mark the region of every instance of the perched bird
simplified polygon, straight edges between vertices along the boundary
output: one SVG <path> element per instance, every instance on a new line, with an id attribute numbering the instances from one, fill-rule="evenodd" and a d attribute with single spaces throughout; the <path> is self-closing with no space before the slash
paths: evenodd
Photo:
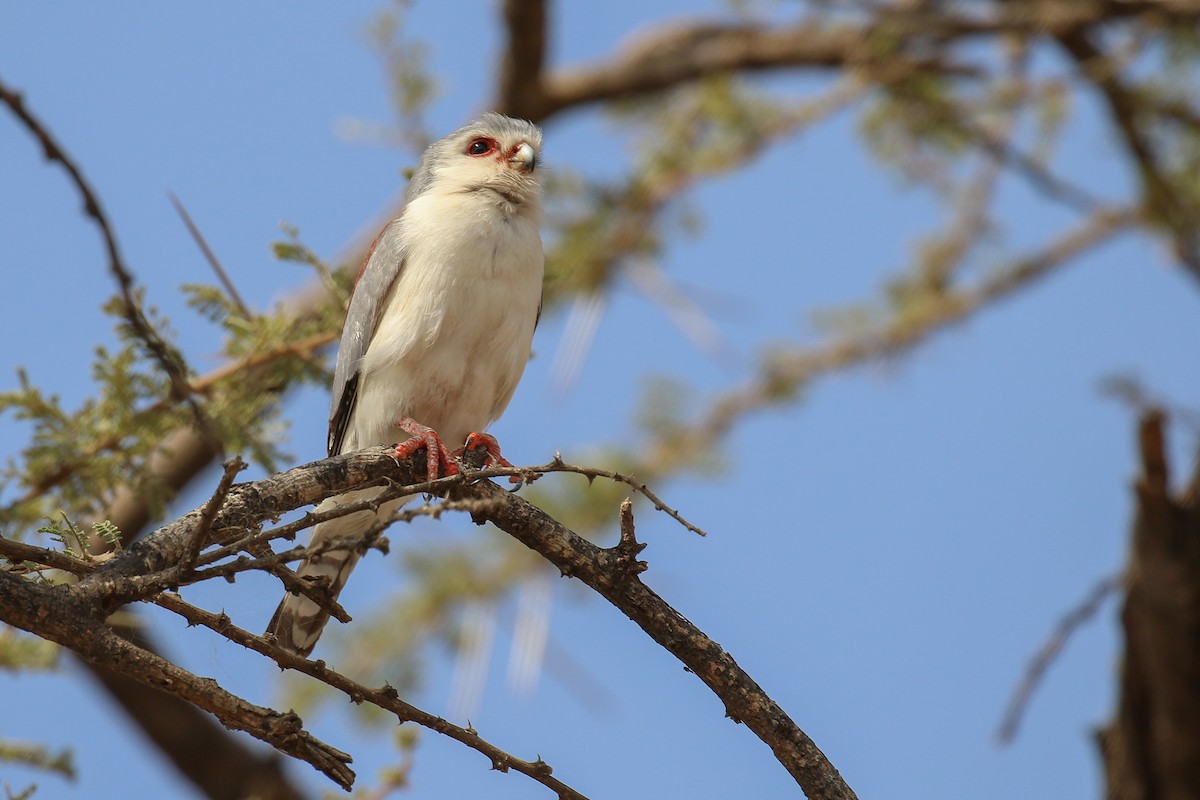
<path id="1" fill-rule="evenodd" d="M 531 352 L 531 341 L 540 311 L 543 274 L 539 164 L 542 134 L 534 124 L 491 112 L 429 146 L 408 186 L 404 210 L 378 236 L 360 271 L 344 326 L 334 374 L 328 444 L 330 456 L 397 441 L 396 426 L 413 436 L 395 449 L 403 459 L 425 448 L 429 478 L 458 469 L 444 443 L 486 448 L 489 461 L 503 463 L 495 439 L 481 432 L 501 415 L 509 403 Z M 319 523 L 296 573 L 299 579 L 323 583 L 335 599 L 361 554 L 362 538 L 378 518 L 391 516 L 402 500 Z M 267 630 L 283 648 L 305 656 L 312 651 L 330 614 L 309 598 L 289 592 L 278 607 Z M 319 512 L 376 496 L 382 489 L 373 487 L 330 498 L 317 507 Z"/>

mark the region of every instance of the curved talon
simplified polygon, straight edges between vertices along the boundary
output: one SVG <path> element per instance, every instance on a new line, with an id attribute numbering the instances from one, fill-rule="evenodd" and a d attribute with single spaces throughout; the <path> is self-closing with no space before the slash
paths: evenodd
<path id="1" fill-rule="evenodd" d="M 437 480 L 443 473 L 447 476 L 459 474 L 458 466 L 436 431 L 410 418 L 404 417 L 397 422 L 397 427 L 413 436 L 409 439 L 395 446 L 394 457 L 398 460 L 406 460 L 423 448 L 426 452 L 426 472 L 428 481 Z"/>
<path id="2" fill-rule="evenodd" d="M 469 451 L 483 449 L 486 453 L 486 457 L 483 463 L 487 466 L 495 466 L 515 468 L 513 464 L 502 456 L 497 438 L 489 434 L 480 432 L 471 432 L 467 437 L 463 447 L 456 451 L 456 455 Z M 520 476 L 509 476 L 509 483 L 518 484 L 524 483 Z"/>

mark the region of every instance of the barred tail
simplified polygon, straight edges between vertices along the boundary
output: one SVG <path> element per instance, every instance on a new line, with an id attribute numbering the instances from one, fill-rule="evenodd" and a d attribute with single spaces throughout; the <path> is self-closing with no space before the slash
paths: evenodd
<path id="1" fill-rule="evenodd" d="M 333 599 L 337 598 L 359 559 L 364 537 L 377 517 L 374 511 L 361 511 L 318 524 L 315 528 L 308 549 L 314 554 L 301 561 L 295 575 L 303 581 L 311 581 L 325 586 Z M 267 626 L 266 636 L 274 636 L 279 647 L 307 658 L 315 646 L 330 616 L 329 612 L 307 597 L 290 592 L 285 595 Z M 380 489 L 369 489 L 329 498 L 317 507 L 318 512 L 327 511 L 339 506 L 367 499 Z M 378 516 L 390 516 L 400 502 L 381 505 Z"/>

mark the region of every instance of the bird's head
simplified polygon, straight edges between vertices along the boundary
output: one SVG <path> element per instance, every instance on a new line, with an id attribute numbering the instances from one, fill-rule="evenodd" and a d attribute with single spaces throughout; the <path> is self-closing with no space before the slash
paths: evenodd
<path id="1" fill-rule="evenodd" d="M 542 136 L 540 129 L 531 123 L 491 112 L 428 146 L 408 187 L 407 196 L 409 202 L 428 191 L 455 193 L 480 193 L 500 205 L 511 205 L 518 211 L 525 207 L 536 208 L 540 193 L 540 163 Z"/>

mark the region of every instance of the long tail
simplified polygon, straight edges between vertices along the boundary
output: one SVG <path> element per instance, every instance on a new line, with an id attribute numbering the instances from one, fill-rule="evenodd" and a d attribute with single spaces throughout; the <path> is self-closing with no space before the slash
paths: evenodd
<path id="1" fill-rule="evenodd" d="M 315 528 L 308 549 L 315 554 L 302 560 L 295 574 L 302 580 L 319 582 L 326 586 L 332 598 L 337 598 L 360 557 L 363 538 L 378 516 L 391 515 L 400 502 L 381 505 L 378 513 L 367 511 L 356 512 L 318 524 Z M 330 616 L 329 612 L 307 597 L 290 592 L 284 597 L 267 626 L 266 636 L 274 636 L 277 644 L 288 651 L 307 657 L 315 646 Z M 317 507 L 318 512 L 367 499 L 380 490 L 368 489 L 330 498 Z M 346 547 L 336 546 L 344 542 Z"/>

